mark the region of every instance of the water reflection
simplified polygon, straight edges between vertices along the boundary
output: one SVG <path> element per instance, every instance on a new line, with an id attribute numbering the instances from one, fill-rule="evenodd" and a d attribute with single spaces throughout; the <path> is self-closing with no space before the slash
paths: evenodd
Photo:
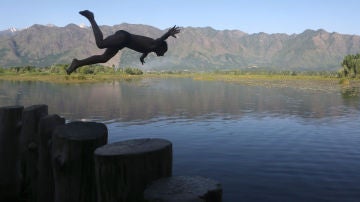
<path id="1" fill-rule="evenodd" d="M 70 119 L 103 121 L 108 125 L 110 142 L 133 138 L 155 137 L 169 139 L 174 145 L 174 175 L 203 175 L 221 181 L 224 187 L 224 201 L 357 201 L 360 197 L 360 164 L 359 89 L 344 90 L 340 88 L 337 92 L 312 91 L 293 88 L 268 88 L 264 86 L 250 86 L 228 83 L 208 81 L 196 81 L 189 79 L 148 79 L 135 81 L 69 85 L 34 82 L 18 82 L 0 81 L 0 106 L 20 104 L 26 106 L 42 103 L 48 104 L 50 113 L 55 113 Z"/>
<path id="2" fill-rule="evenodd" d="M 349 87 L 345 88 L 342 88 L 341 93 L 341 94 L 344 100 L 345 99 L 358 99 L 360 95 L 360 88 L 358 87 Z"/>
<path id="3" fill-rule="evenodd" d="M 38 82 L 22 82 L 0 81 L 0 105 L 22 105 L 26 106 L 34 104 L 45 103 L 49 105 L 50 112 L 62 115 L 69 119 L 80 119 L 85 118 L 106 121 L 112 120 L 131 121 L 141 121 L 153 119 L 160 117 L 181 117 L 191 119 L 198 117 L 213 117 L 219 114 L 240 117 L 246 114 L 285 116 L 298 116 L 304 118 L 324 118 L 355 115 L 359 109 L 359 89 L 342 90 L 338 93 L 330 92 L 306 91 L 289 88 L 271 88 L 241 85 L 228 83 L 208 81 L 196 81 L 189 79 L 145 79 L 140 81 L 124 82 L 115 81 L 103 83 L 89 84 L 54 84 Z"/>

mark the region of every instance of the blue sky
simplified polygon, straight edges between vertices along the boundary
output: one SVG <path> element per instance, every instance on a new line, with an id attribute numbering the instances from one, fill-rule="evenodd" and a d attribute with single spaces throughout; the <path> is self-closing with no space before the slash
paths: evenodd
<path id="1" fill-rule="evenodd" d="M 146 24 L 162 29 L 175 25 L 181 26 L 204 27 L 209 26 L 219 30 L 228 29 L 235 29 L 250 33 L 264 32 L 269 33 L 285 33 L 289 34 L 300 33 L 307 29 L 312 29 L 316 30 L 321 28 L 331 32 L 360 35 L 360 0 L 354 0 L 181 0 L 90 0 L 0 0 L 0 31 L 11 27 L 20 28 L 25 28 L 34 24 L 54 24 L 58 26 L 64 26 L 70 23 L 90 25 L 86 19 L 79 15 L 78 11 L 88 9 L 94 12 L 99 25 L 112 25 L 124 23 L 139 24 Z"/>

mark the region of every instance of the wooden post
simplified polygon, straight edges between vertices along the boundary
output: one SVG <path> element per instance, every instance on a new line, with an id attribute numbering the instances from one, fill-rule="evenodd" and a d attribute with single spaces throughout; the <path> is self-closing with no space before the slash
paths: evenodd
<path id="1" fill-rule="evenodd" d="M 57 127 L 53 134 L 52 159 L 55 188 L 55 202 L 96 202 L 96 197 L 95 171 L 94 158 L 94 150 L 99 147 L 107 143 L 107 128 L 103 123 L 87 122 L 74 122 Z"/>
<path id="2" fill-rule="evenodd" d="M 32 202 L 37 202 L 37 178 L 38 172 L 37 168 L 38 160 L 38 149 L 39 141 L 38 128 L 39 122 L 41 118 L 48 114 L 48 105 L 31 105 L 33 106 L 26 107 L 23 112 L 22 123 L 22 128 L 20 138 L 21 171 L 22 175 L 22 193 L 23 197 L 27 199 L 27 201 Z"/>
<path id="3" fill-rule="evenodd" d="M 217 182 L 211 179 L 206 178 L 197 176 L 177 176 L 175 177 L 165 178 L 158 180 L 154 182 L 145 190 L 144 195 L 145 201 L 150 202 L 192 202 L 196 201 L 209 202 L 222 202 L 222 189 L 220 183 Z"/>
<path id="4" fill-rule="evenodd" d="M 161 139 L 135 139 L 109 144 L 101 147 L 95 150 L 95 168 L 97 184 L 98 202 L 108 202 L 112 201 L 121 202 L 137 202 L 143 200 L 143 192 L 146 186 L 152 181 L 163 177 L 167 177 L 171 176 L 172 170 L 172 145 L 169 141 Z"/>
<path id="5" fill-rule="evenodd" d="M 39 160 L 38 167 L 39 171 L 38 180 L 38 202 L 50 202 L 54 201 L 54 184 L 52 166 L 51 162 L 51 158 L 52 134 L 56 127 L 60 125 L 65 125 L 65 119 L 60 117 L 57 115 L 49 115 L 40 119 L 39 128 L 39 134 L 40 138 L 39 147 Z"/>
<path id="6" fill-rule="evenodd" d="M 20 162 L 18 146 L 19 144 L 19 137 L 21 129 L 21 122 L 22 116 L 23 106 L 10 106 L 8 107 L 0 107 L 0 172 L 0 201 L 15 201 L 19 199 L 20 189 Z"/>

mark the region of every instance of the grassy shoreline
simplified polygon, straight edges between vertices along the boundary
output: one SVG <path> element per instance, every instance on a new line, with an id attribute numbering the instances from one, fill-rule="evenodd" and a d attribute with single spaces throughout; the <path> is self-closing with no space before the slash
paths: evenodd
<path id="1" fill-rule="evenodd" d="M 70 75 L 62 74 L 36 73 L 0 73 L 0 80 L 28 81 L 60 82 L 86 82 L 110 80 L 123 80 L 134 78 L 192 78 L 196 80 L 213 80 L 230 81 L 234 81 L 238 79 L 253 79 L 257 80 L 264 79 L 279 80 L 286 79 L 297 80 L 301 79 L 310 80 L 340 80 L 340 78 L 329 77 L 313 75 L 286 75 L 274 74 L 270 75 L 258 74 L 244 74 L 236 75 L 232 74 L 210 73 L 148 73 L 140 75 L 118 74 L 103 73 L 99 74 L 84 74 L 74 73 Z"/>
<path id="2" fill-rule="evenodd" d="M 122 74 L 123 75 L 118 74 L 114 75 L 109 74 L 97 75 L 74 74 L 70 75 L 60 74 L 7 74 L 1 75 L 0 73 L 0 80 L 17 81 L 36 81 L 54 83 L 84 83 L 99 82 L 111 80 L 126 80 L 131 79 L 137 77 L 137 76 Z"/>
<path id="3" fill-rule="evenodd" d="M 360 79 L 351 79 L 331 77 L 315 75 L 286 75 L 274 74 L 270 75 L 262 74 L 250 74 L 248 75 L 244 74 L 238 75 L 232 74 L 210 73 L 148 73 L 140 75 L 116 74 L 105 73 L 97 74 L 82 74 L 76 73 L 71 75 L 59 74 L 28 73 L 21 74 L 16 73 L 10 74 L 0 74 L 0 80 L 17 81 L 34 81 L 54 83 L 90 83 L 110 81 L 127 81 L 156 78 L 190 78 L 195 80 L 208 81 L 217 81 L 228 82 L 252 86 L 279 87 L 281 88 L 286 87 L 293 87 L 306 90 L 329 91 L 337 90 L 343 88 L 356 87 L 360 87 Z"/>
<path id="4" fill-rule="evenodd" d="M 262 86 L 268 88 L 294 88 L 300 90 L 308 90 L 321 92 L 338 92 L 347 89 L 360 88 L 360 79 L 353 79 L 330 77 L 314 75 L 267 75 L 219 75 L 215 74 L 213 75 L 202 75 L 192 78 L 198 80 L 220 81 L 233 83 L 251 86 Z"/>

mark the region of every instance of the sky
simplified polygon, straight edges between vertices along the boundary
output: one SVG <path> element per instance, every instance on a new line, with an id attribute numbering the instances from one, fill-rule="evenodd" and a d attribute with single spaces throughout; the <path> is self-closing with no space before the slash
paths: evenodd
<path id="1" fill-rule="evenodd" d="M 52 24 L 62 27 L 70 23 L 89 25 L 88 21 L 77 12 L 86 9 L 93 11 L 98 25 L 115 25 L 123 23 L 150 25 L 162 29 L 166 29 L 174 25 L 182 27 L 211 27 L 218 30 L 240 30 L 249 34 L 263 32 L 271 34 L 275 33 L 298 34 L 308 29 L 324 29 L 329 32 L 337 32 L 343 34 L 353 34 L 360 35 L 360 0 L 354 0 L 137 0 L 22 0 L 0 0 L 0 30 L 5 30 L 12 27 L 21 29 L 36 24 Z"/>

